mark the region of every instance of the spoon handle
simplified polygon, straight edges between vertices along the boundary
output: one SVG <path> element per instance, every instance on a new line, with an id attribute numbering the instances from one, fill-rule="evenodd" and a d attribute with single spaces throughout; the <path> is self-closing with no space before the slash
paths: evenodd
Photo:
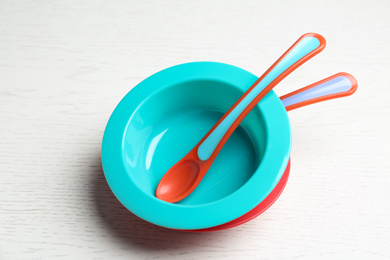
<path id="1" fill-rule="evenodd" d="M 197 154 L 200 160 L 205 161 L 209 159 L 213 161 L 218 153 L 231 135 L 245 117 L 268 92 L 278 83 L 293 71 L 305 62 L 323 50 L 326 44 L 325 40 L 321 35 L 313 33 L 308 33 L 299 38 L 265 73 L 261 76 L 225 114 L 205 136 L 199 143 L 197 147 Z"/>
<path id="2" fill-rule="evenodd" d="M 288 111 L 304 106 L 328 100 L 342 97 L 352 95 L 357 89 L 357 82 L 355 78 L 351 75 L 345 72 L 341 72 L 332 76 L 290 93 L 285 95 L 280 98 L 287 111 Z"/>

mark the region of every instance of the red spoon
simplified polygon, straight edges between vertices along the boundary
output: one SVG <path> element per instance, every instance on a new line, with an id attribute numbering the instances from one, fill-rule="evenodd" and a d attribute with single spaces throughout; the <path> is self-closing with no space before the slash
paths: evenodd
<path id="1" fill-rule="evenodd" d="M 305 62 L 323 50 L 325 46 L 325 40 L 321 35 L 313 33 L 308 33 L 299 38 L 247 91 L 242 96 L 225 114 L 193 149 L 177 163 L 171 167 L 161 180 L 156 191 L 156 196 L 162 200 L 169 202 L 176 202 L 181 200 L 188 196 L 198 185 L 208 170 L 218 154 L 228 139 L 241 122 L 246 116 L 268 92 L 272 90 L 280 81 Z"/>

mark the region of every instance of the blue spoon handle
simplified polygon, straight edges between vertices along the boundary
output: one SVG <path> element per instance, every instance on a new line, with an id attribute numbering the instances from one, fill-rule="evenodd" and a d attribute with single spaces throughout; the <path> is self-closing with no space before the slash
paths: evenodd
<path id="1" fill-rule="evenodd" d="M 264 96 L 279 82 L 294 70 L 302 64 L 321 51 L 325 46 L 325 41 L 323 37 L 317 34 L 310 33 L 304 35 L 282 55 L 270 69 L 252 85 L 252 87 L 246 92 L 243 95 L 221 119 L 212 130 L 211 129 L 199 146 L 197 152 L 198 157 L 203 161 L 208 160 L 214 152 L 218 153 L 227 140 L 235 129 L 250 111 L 260 100 Z"/>

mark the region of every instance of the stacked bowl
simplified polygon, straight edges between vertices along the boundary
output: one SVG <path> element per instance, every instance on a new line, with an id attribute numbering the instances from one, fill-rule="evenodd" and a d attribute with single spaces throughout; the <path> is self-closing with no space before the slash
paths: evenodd
<path id="1" fill-rule="evenodd" d="M 147 221 L 167 228 L 200 232 L 221 230 L 243 224 L 265 211 L 279 196 L 287 182 L 289 171 L 289 160 L 291 148 L 291 129 L 286 109 L 277 95 L 272 90 L 262 99 L 243 121 L 226 143 L 199 186 L 188 197 L 176 203 L 169 203 L 156 198 L 155 193 L 158 183 L 169 168 L 191 150 L 220 118 L 234 103 L 258 78 L 246 70 L 231 65 L 214 62 L 194 62 L 175 66 L 156 73 L 135 86 L 119 103 L 110 118 L 104 134 L 102 146 L 102 165 L 108 184 L 119 201 L 134 214 Z"/>

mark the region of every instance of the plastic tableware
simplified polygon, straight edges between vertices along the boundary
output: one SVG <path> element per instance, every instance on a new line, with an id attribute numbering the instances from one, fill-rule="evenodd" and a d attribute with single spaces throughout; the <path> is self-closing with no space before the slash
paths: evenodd
<path id="1" fill-rule="evenodd" d="M 352 75 L 342 72 L 300 89 L 280 97 L 281 101 L 285 106 L 287 112 L 297 108 L 328 100 L 352 95 L 357 89 L 357 81 Z M 283 175 L 279 182 L 271 193 L 257 206 L 242 216 L 234 220 L 224 224 L 206 229 L 196 230 L 189 230 L 192 232 L 205 232 L 225 230 L 245 223 L 253 219 L 258 216 L 270 207 L 278 198 L 286 186 L 290 171 L 290 162 L 289 162 Z"/>
<path id="2" fill-rule="evenodd" d="M 258 78 L 246 70 L 227 64 L 212 62 L 193 62 L 168 68 L 149 77 L 132 89 L 117 106 L 110 118 L 104 134 L 102 146 L 102 163 L 106 179 L 114 194 L 125 207 L 139 217 L 154 224 L 169 228 L 185 230 L 193 230 L 219 226 L 242 216 L 260 204 L 275 188 L 286 169 L 291 147 L 291 132 L 286 109 L 272 90 L 252 111 L 244 120 L 226 144 L 206 176 L 196 190 L 185 199 L 175 204 L 164 202 L 154 197 L 154 192 L 161 177 L 171 165 L 190 150 L 239 96 Z M 173 148 L 177 153 L 166 153 Z"/>
<path id="3" fill-rule="evenodd" d="M 108 184 L 119 201 L 134 214 L 147 221 L 164 227 L 176 229 L 202 229 L 220 225 L 240 217 L 258 205 L 275 187 L 284 173 L 289 159 L 291 147 L 291 132 L 287 114 L 281 100 L 271 91 L 258 103 L 232 135 L 195 191 L 179 203 L 168 203 L 156 198 L 154 194 L 159 181 L 169 168 L 191 149 L 231 106 L 258 78 L 249 72 L 234 66 L 213 62 L 195 62 L 175 66 L 154 74 L 137 85 L 122 99 L 113 112 L 106 126 L 102 144 L 102 165 Z"/>
<path id="4" fill-rule="evenodd" d="M 168 202 L 176 202 L 181 200 L 188 196 L 199 184 L 214 161 L 221 149 L 234 131 L 245 117 L 268 92 L 278 83 L 293 71 L 305 62 L 323 50 L 325 46 L 325 39 L 320 35 L 314 33 L 310 33 L 302 36 L 259 78 L 223 116 L 194 147 L 194 148 L 168 170 L 161 180 L 156 190 L 156 197 Z"/>

